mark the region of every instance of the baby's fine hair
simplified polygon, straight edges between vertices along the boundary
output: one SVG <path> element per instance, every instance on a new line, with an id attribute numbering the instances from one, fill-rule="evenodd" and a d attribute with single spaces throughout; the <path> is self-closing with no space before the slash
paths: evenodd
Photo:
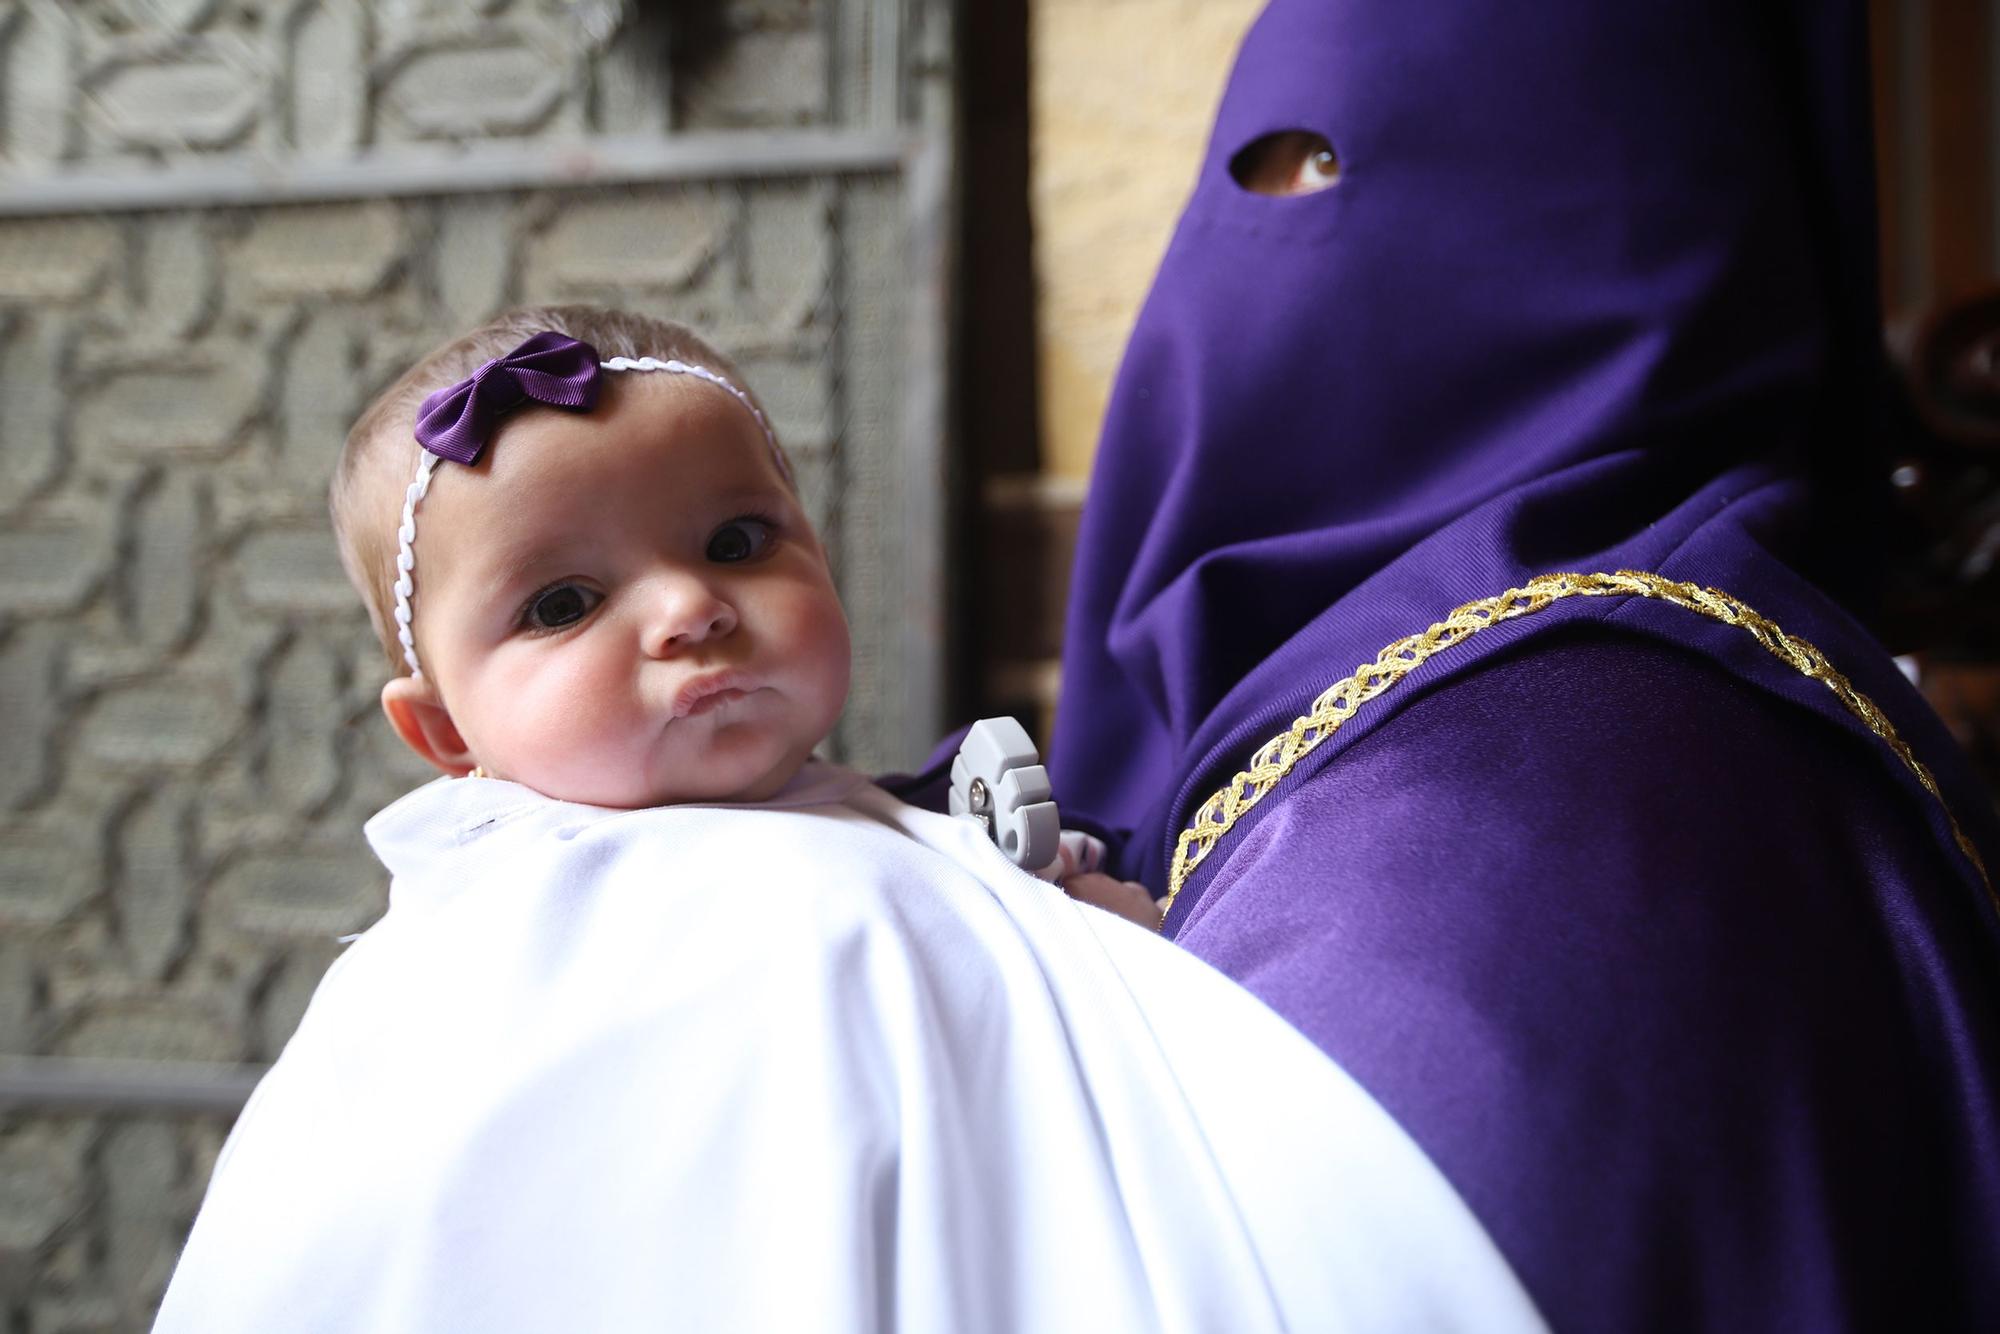
<path id="1" fill-rule="evenodd" d="M 593 345 L 603 360 L 615 357 L 673 359 L 697 364 L 723 375 L 755 401 L 755 395 L 731 361 L 693 331 L 678 323 L 623 311 L 580 305 L 514 307 L 429 352 L 372 401 L 348 432 L 329 488 L 329 505 L 340 558 L 351 582 L 361 594 L 392 674 L 406 670 L 394 622 L 396 538 L 404 492 L 413 477 L 421 451 L 413 432 L 418 405 L 431 393 L 466 378 L 485 362 L 506 355 L 533 334 L 551 330 Z"/>

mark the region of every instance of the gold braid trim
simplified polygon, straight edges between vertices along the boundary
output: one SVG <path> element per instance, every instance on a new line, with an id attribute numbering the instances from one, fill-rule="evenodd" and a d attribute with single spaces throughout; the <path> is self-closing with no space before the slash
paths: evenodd
<path id="1" fill-rule="evenodd" d="M 1306 756 L 1330 737 L 1364 704 L 1387 691 L 1428 659 L 1488 627 L 1540 611 L 1568 597 L 1638 596 L 1659 600 L 1745 630 L 1768 651 L 1804 675 L 1827 686 L 1854 717 L 1881 739 L 1940 805 L 1957 844 L 1978 875 L 1991 905 L 2000 914 L 2000 902 L 1976 849 L 1956 821 L 1931 775 L 1875 704 L 1858 690 L 1809 642 L 1794 638 L 1741 602 L 1719 591 L 1640 571 L 1624 570 L 1611 574 L 1556 573 L 1539 576 L 1496 597 L 1465 604 L 1428 629 L 1387 646 L 1375 659 L 1326 689 L 1288 731 L 1263 744 L 1244 770 L 1202 804 L 1178 839 L 1162 910 L 1163 920 L 1189 876 L 1227 832 Z"/>

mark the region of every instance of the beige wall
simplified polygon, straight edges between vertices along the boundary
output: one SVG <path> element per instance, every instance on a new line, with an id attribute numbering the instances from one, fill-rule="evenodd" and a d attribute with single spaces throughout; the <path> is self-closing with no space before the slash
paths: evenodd
<path id="1" fill-rule="evenodd" d="M 1196 171 L 1216 101 L 1242 34 L 1263 0 L 1030 0 L 1032 153 L 1031 192 L 1038 302 L 1038 351 L 1044 468 L 1058 478 L 1081 479 L 1087 476 L 1113 373 L 1131 325 Z"/>
<path id="2" fill-rule="evenodd" d="M 986 609 L 970 643 L 969 660 L 980 664 L 972 714 L 1013 714 L 1045 744 L 1056 699 L 1068 577 L 1083 495 L 1112 380 L 1132 324 L 1194 177 L 1215 107 L 1238 44 L 1264 0 L 1029 0 L 1030 203 L 1034 248 L 1040 473 L 1001 472 L 985 476 L 981 488 L 982 580 L 975 598 Z"/>

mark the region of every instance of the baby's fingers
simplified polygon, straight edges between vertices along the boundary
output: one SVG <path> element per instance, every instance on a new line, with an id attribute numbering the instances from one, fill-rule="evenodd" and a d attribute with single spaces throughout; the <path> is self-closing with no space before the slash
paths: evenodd
<path id="1" fill-rule="evenodd" d="M 1061 883 L 1064 889 L 1072 898 L 1118 915 L 1150 929 L 1158 929 L 1162 918 L 1157 905 L 1146 887 L 1136 882 L 1123 881 L 1099 872 L 1085 872 L 1065 878 Z"/>

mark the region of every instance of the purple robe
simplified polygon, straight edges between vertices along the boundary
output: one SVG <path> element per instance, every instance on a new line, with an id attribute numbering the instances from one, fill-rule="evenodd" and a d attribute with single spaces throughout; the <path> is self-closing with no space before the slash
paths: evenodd
<path id="1" fill-rule="evenodd" d="M 1635 569 L 1722 590 L 1822 651 L 1936 778 L 1936 795 L 1836 693 L 1732 626 L 1649 597 L 1571 597 L 1456 643 L 1362 706 L 1222 838 L 1177 896 L 1165 929 L 1285 1014 L 1383 1101 L 1456 1183 L 1558 1329 L 2000 1329 L 2000 902 L 1954 828 L 2000 870 L 1992 807 L 1934 715 L 1848 610 L 1878 559 L 1883 408 L 1863 18 L 1852 0 L 1410 5 L 1275 0 L 1245 41 L 1197 184 L 1120 368 L 1080 538 L 1051 771 L 1061 801 L 1133 832 L 1122 870 L 1164 890 L 1176 837 L 1203 802 L 1332 683 L 1456 608 L 1549 572 Z M 1235 185 L 1229 159 L 1263 133 L 1322 132 L 1341 156 L 1341 180 L 1320 194 L 1270 199 Z"/>

